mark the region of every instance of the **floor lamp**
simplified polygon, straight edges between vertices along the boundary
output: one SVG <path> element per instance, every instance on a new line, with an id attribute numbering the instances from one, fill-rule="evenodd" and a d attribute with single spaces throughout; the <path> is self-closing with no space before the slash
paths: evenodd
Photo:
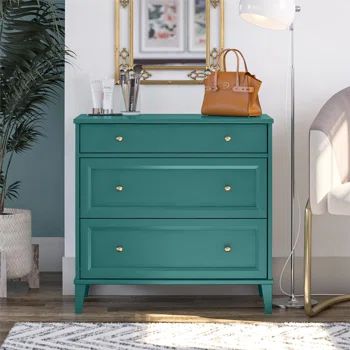
<path id="1" fill-rule="evenodd" d="M 291 34 L 291 122 L 291 230 L 290 234 L 291 254 L 291 286 L 290 297 L 281 298 L 274 300 L 274 305 L 283 308 L 304 308 L 304 303 L 296 298 L 295 289 L 295 260 L 294 247 L 295 243 L 294 232 L 294 215 L 295 193 L 295 105 L 295 81 L 294 58 L 294 21 L 296 12 L 300 12 L 301 8 L 295 4 L 295 0 L 240 0 L 240 16 L 246 21 L 260 27 L 275 30 L 289 30 Z"/>

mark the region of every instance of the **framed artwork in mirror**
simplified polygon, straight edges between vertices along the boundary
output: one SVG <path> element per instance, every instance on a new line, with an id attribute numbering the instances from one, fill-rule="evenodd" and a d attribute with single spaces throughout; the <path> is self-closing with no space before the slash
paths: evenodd
<path id="1" fill-rule="evenodd" d="M 216 60 L 219 52 L 224 46 L 224 0 L 116 0 L 116 46 L 115 55 L 116 79 L 118 83 L 120 70 L 127 70 L 138 64 L 143 66 L 142 83 L 147 84 L 201 84 L 206 76 L 216 64 Z"/>
<path id="2" fill-rule="evenodd" d="M 189 52 L 198 52 L 205 53 L 206 37 L 206 4 L 205 0 L 195 0 L 193 1 L 188 1 L 189 8 L 188 11 L 188 30 L 189 28 L 188 34 Z"/>
<path id="3" fill-rule="evenodd" d="M 185 27 L 184 12 L 183 0 L 144 0 L 140 2 L 140 10 L 137 17 L 137 21 L 140 29 L 134 33 L 140 37 L 139 44 L 139 51 L 142 53 L 162 53 L 166 52 L 177 53 L 181 53 L 185 51 L 185 35 L 184 31 Z"/>

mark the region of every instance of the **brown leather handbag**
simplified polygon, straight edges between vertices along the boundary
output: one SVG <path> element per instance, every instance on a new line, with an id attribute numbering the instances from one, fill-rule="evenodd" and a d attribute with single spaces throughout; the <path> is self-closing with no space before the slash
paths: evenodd
<path id="1" fill-rule="evenodd" d="M 262 82 L 253 75 L 249 73 L 245 58 L 239 50 L 235 49 L 226 49 L 221 52 L 218 58 L 218 68 L 205 79 L 205 94 L 202 109 L 202 115 L 229 116 L 251 116 L 253 117 L 260 116 L 262 113 L 258 95 Z M 227 72 L 226 67 L 226 60 L 228 52 L 232 52 L 236 55 L 237 61 L 236 72 Z M 243 60 L 245 71 L 240 73 L 240 57 Z M 224 70 L 221 70 L 220 63 L 223 57 Z"/>

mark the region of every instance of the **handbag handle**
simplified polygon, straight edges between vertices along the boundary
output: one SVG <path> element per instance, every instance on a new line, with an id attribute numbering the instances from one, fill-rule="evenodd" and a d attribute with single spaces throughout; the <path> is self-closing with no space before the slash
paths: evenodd
<path id="1" fill-rule="evenodd" d="M 214 71 L 214 76 L 212 89 L 213 91 L 217 91 L 218 89 L 218 71 L 221 71 L 221 67 L 220 63 L 223 55 L 224 55 L 224 71 L 226 71 L 226 56 L 229 52 L 233 52 L 236 56 L 237 60 L 237 67 L 236 69 L 238 73 L 239 71 L 240 61 L 239 56 L 235 50 L 233 49 L 223 49 L 225 50 L 221 51 L 218 57 L 218 63 L 217 65 L 218 69 Z M 236 77 L 236 86 L 239 86 L 240 84 L 239 78 L 239 74 L 237 74 Z"/>
<path id="2" fill-rule="evenodd" d="M 227 71 L 226 64 L 227 60 L 227 56 L 230 51 L 231 51 L 235 52 L 236 56 L 237 58 L 238 56 L 238 67 L 237 72 L 239 72 L 239 70 L 240 62 L 239 57 L 241 57 L 243 61 L 245 70 L 245 73 L 248 73 L 248 67 L 244 56 L 241 51 L 240 51 L 237 49 L 228 49 L 224 54 L 224 71 Z"/>
<path id="3" fill-rule="evenodd" d="M 221 67 L 220 62 L 223 55 L 224 71 L 225 72 L 227 71 L 227 67 L 226 63 L 227 59 L 227 54 L 231 52 L 233 52 L 236 56 L 237 61 L 236 72 L 237 72 L 236 77 L 236 88 L 241 86 L 239 71 L 240 73 L 240 56 L 242 59 L 244 64 L 245 72 L 245 77 L 248 72 L 248 67 L 244 56 L 241 51 L 240 51 L 236 49 L 225 49 L 220 52 L 220 53 L 218 57 L 218 67 L 221 71 Z M 218 89 L 218 71 L 217 69 L 214 73 L 213 88 L 211 88 L 215 91 L 219 90 Z"/>

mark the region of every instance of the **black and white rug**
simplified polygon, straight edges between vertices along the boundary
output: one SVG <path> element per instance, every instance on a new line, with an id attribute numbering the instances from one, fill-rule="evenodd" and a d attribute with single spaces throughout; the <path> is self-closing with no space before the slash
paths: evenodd
<path id="1" fill-rule="evenodd" d="M 27 349 L 43 350 L 49 349 L 72 350 L 102 350 L 106 349 L 141 350 L 179 349 L 183 350 L 200 349 L 274 350 L 289 350 L 294 349 L 311 350 L 350 349 L 350 323 L 271 323 L 238 322 L 229 324 L 211 323 L 101 323 L 97 324 L 89 323 L 16 323 L 0 350 L 22 350 Z"/>

